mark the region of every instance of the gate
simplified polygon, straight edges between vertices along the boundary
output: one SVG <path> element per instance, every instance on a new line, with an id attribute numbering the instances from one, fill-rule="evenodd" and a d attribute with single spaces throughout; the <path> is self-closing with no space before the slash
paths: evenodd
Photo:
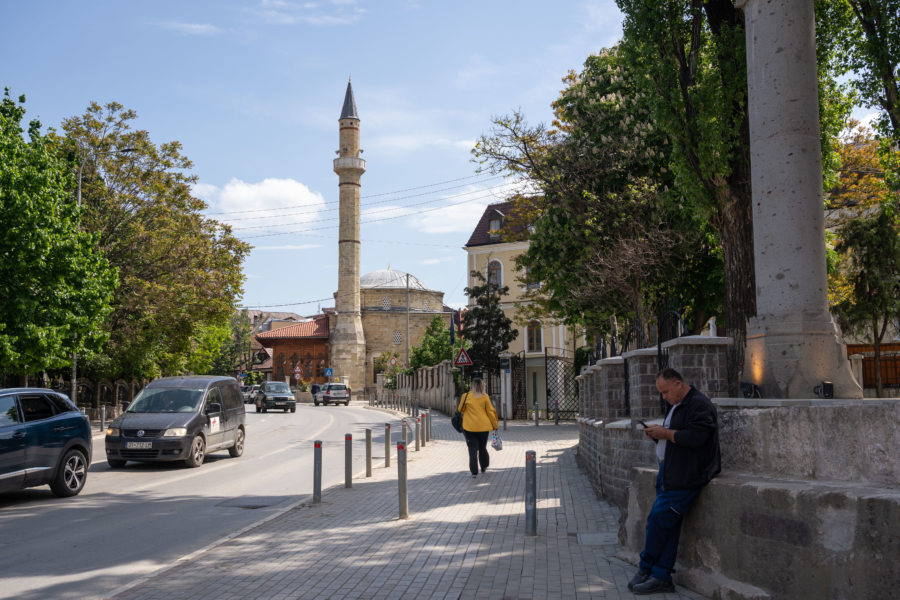
<path id="1" fill-rule="evenodd" d="M 510 357 L 511 392 L 512 412 L 511 418 L 524 420 L 528 418 L 526 396 L 526 364 L 524 355 L 524 351 Z"/>
<path id="2" fill-rule="evenodd" d="M 547 394 L 547 406 L 548 418 L 572 420 L 576 419 L 578 414 L 578 399 L 574 368 L 574 359 L 559 355 L 550 355 L 549 350 L 557 350 L 561 355 L 564 351 L 557 349 L 545 348 L 545 359 Z"/>

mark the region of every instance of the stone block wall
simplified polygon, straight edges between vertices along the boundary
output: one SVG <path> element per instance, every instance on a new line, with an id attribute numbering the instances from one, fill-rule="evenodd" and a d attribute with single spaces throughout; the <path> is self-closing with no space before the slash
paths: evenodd
<path id="1" fill-rule="evenodd" d="M 452 374 L 452 366 L 450 361 L 442 361 L 439 365 L 419 368 L 416 372 L 410 375 L 397 375 L 397 392 L 401 397 L 409 399 L 420 407 L 434 409 L 448 415 L 453 414 L 458 406 Z"/>

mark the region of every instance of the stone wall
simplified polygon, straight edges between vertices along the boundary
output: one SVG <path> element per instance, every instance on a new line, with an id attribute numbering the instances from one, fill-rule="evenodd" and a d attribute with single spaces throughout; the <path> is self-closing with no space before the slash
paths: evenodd
<path id="1" fill-rule="evenodd" d="M 715 398 L 725 394 L 725 355 L 730 339 L 691 337 L 664 343 L 669 365 L 682 373 L 686 380 L 711 396 L 718 407 L 724 471 L 707 486 L 684 523 L 674 581 L 716 600 L 745 600 L 814 598 L 874 600 L 891 597 L 900 586 L 900 569 L 895 568 L 900 549 L 900 453 L 895 452 L 900 435 L 900 400 L 795 400 Z M 634 424 L 637 418 L 661 423 L 658 395 L 648 389 L 654 375 L 655 350 L 639 350 L 585 369 L 579 377 L 581 402 L 579 458 L 598 491 L 616 503 L 621 511 L 621 558 L 635 562 L 643 545 L 645 520 L 655 497 L 656 460 L 652 445 Z M 628 389 L 613 389 L 616 383 L 624 384 L 627 367 Z"/>
<path id="2" fill-rule="evenodd" d="M 452 373 L 452 366 L 450 361 L 446 360 L 435 366 L 419 368 L 413 375 L 398 375 L 397 380 L 397 393 L 401 396 L 409 399 L 420 407 L 433 409 L 451 416 L 455 411 L 458 404 Z"/>

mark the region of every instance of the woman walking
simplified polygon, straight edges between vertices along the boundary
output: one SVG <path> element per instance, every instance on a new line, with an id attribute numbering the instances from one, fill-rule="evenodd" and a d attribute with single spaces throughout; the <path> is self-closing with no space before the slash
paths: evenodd
<path id="1" fill-rule="evenodd" d="M 463 415 L 463 431 L 467 444 L 469 456 L 469 467 L 473 478 L 477 477 L 479 464 L 483 474 L 489 466 L 489 456 L 487 450 L 487 443 L 490 432 L 498 428 L 498 417 L 489 397 L 484 391 L 484 384 L 482 378 L 475 376 L 472 381 L 472 387 L 470 391 L 463 395 L 458 409 Z"/>

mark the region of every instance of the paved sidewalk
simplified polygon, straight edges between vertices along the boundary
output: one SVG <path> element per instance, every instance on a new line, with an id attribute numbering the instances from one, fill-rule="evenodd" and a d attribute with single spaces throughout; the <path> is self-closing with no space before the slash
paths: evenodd
<path id="1" fill-rule="evenodd" d="M 597 498 L 576 463 L 577 425 L 511 424 L 503 434 L 504 450 L 492 451 L 489 471 L 473 479 L 468 471 L 468 457 L 463 437 L 452 429 L 446 416 L 434 415 L 434 439 L 417 453 L 412 442 L 408 454 L 409 519 L 399 520 L 395 445 L 390 469 L 375 461 L 372 478 L 356 477 L 350 490 L 341 486 L 324 490 L 321 504 L 314 506 L 309 498 L 268 519 L 112 593 L 115 600 L 294 599 L 429 599 L 540 600 L 633 598 L 626 585 L 636 568 L 616 558 L 618 511 L 613 505 Z M 526 536 L 524 507 L 525 451 L 537 451 L 537 536 Z M 651 598 L 703 600 L 701 596 L 678 587 L 679 593 L 655 595 Z"/>

